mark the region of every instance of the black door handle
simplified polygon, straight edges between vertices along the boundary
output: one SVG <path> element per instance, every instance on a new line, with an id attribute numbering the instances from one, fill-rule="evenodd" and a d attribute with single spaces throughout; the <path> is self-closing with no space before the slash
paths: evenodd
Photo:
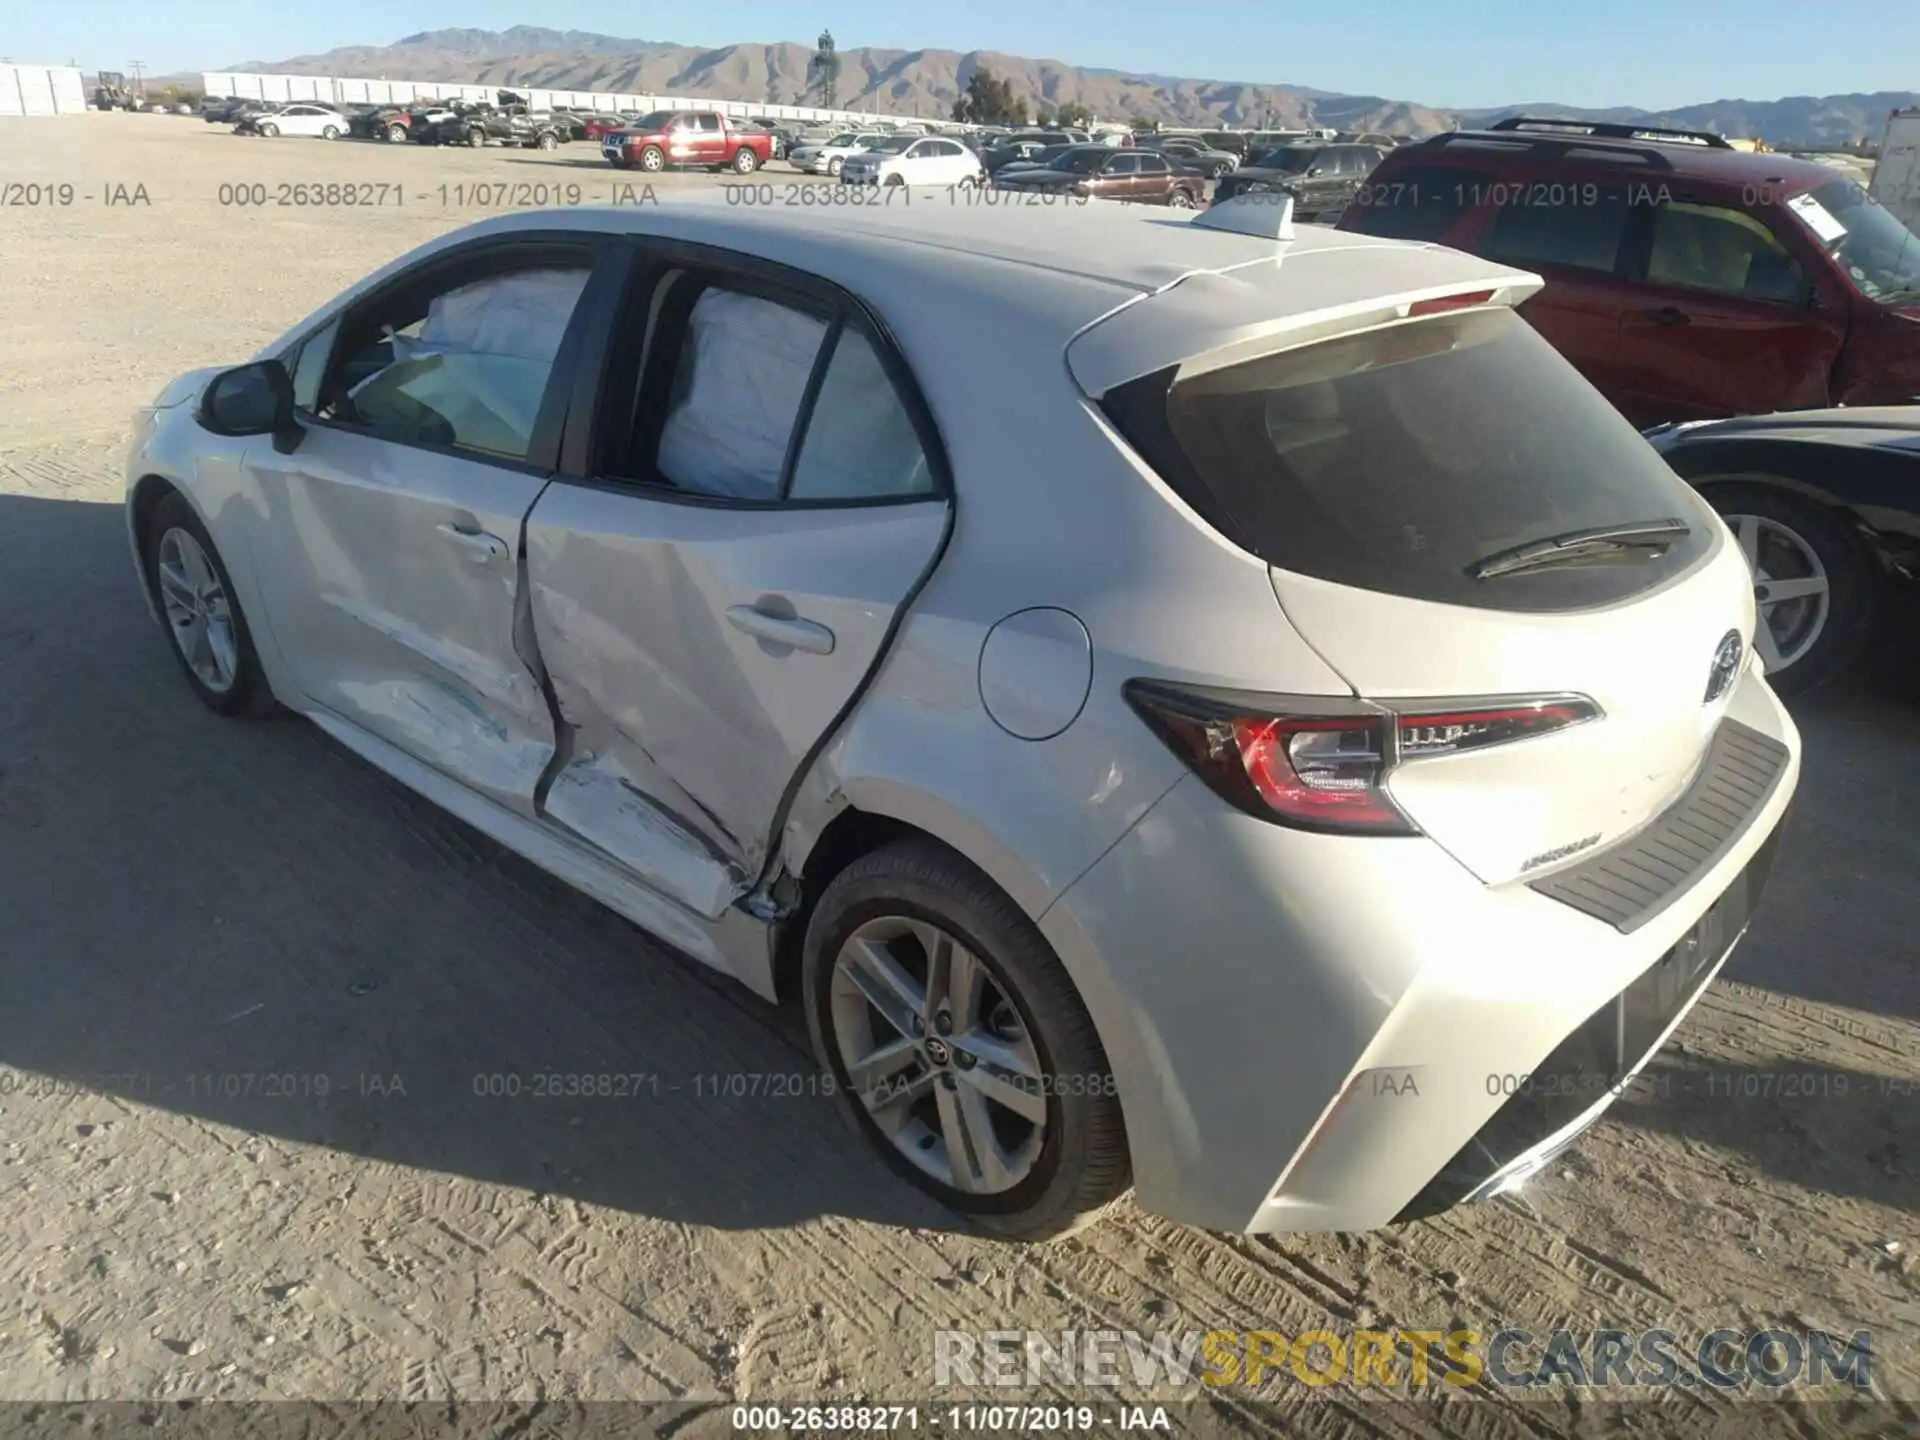
<path id="1" fill-rule="evenodd" d="M 1657 325 L 1665 327 L 1685 326 L 1691 323 L 1691 316 L 1678 308 L 1669 306 L 1641 311 L 1642 317 Z"/>

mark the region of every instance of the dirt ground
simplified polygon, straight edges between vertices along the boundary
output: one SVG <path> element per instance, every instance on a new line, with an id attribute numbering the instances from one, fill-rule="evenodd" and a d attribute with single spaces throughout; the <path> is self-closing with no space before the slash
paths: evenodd
<path id="1" fill-rule="evenodd" d="M 936 1330 L 1622 1328 L 1872 1330 L 1880 1398 L 1920 1403 L 1920 1084 L 1920 987 L 1920 687 L 1890 681 L 1796 708 L 1807 742 L 1801 797 L 1756 928 L 1659 1064 L 1683 1081 L 1669 1098 L 1632 1098 L 1522 1194 L 1401 1229 L 1344 1237 L 1257 1239 L 1202 1233 L 1133 1213 L 1046 1248 L 983 1241 L 885 1175 L 819 1101 L 704 1095 L 692 1077 L 808 1072 L 802 1029 L 439 813 L 299 721 L 231 725 L 194 704 L 136 596 L 117 503 L 128 414 L 181 369 L 242 358 L 365 271 L 484 209 L 440 200 L 440 184 L 578 184 L 600 200 L 613 175 L 584 144 L 550 155 L 236 137 L 193 119 L 103 115 L 0 123 L 0 185 L 74 187 L 73 202 L 0 205 L 0 1399 L 926 1399 Z M 1525 1401 L 1483 1382 L 1460 1408 L 1274 1385 L 1279 1416 L 1316 1404 L 1315 1433 L 1558 1436 L 1592 1422 L 1592 1396 Z M 1664 1433 L 1685 1433 L 1762 1403 L 1807 1434 L 1859 1415 L 1835 1404 L 1690 1385 L 1651 1410 Z M 640 1100 L 483 1098 L 476 1076 L 641 1071 L 688 1082 L 678 1094 Z M 221 184 L 393 183 L 407 198 L 381 207 L 222 205 Z M 719 182 L 698 175 L 659 181 L 662 198 Z M 1058 1383 L 1043 1398 L 1102 1398 Z"/>

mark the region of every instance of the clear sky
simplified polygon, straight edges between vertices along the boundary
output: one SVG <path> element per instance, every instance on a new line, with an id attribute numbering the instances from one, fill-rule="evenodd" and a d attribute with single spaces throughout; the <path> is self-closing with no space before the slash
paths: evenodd
<path id="1" fill-rule="evenodd" d="M 82 68 L 128 70 L 136 58 L 152 73 L 217 68 L 247 59 L 276 60 L 352 44 L 385 44 L 419 31 L 447 27 L 501 29 L 523 22 L 697 45 L 812 39 L 824 24 L 842 46 L 998 51 L 1092 66 L 1201 78 L 1290 83 L 1453 108 L 1536 101 L 1661 108 L 1712 100 L 1920 88 L 1920 6 L 1883 5 L 1852 13 L 1799 0 L 1607 0 L 1606 4 L 1502 3 L 1498 0 L 1368 0 L 1351 7 L 1281 4 L 1268 0 L 1196 7 L 1151 0 L 969 0 L 965 4 L 918 7 L 891 0 L 737 0 L 701 7 L 623 7 L 538 5 L 518 0 L 350 0 L 248 6 L 229 0 L 79 0 L 79 4 L 11 0 L 0 12 L 0 55 L 20 63 L 78 63 Z"/>

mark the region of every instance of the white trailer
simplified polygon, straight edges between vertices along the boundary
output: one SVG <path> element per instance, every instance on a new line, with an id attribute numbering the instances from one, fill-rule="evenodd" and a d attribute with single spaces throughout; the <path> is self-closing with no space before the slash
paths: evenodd
<path id="1" fill-rule="evenodd" d="M 86 92 L 78 68 L 0 64 L 0 116 L 31 116 L 79 114 L 87 109 Z"/>
<path id="2" fill-rule="evenodd" d="M 1870 197 L 1882 205 L 1915 234 L 1920 234 L 1920 107 L 1893 111 L 1890 115 L 1868 191 Z"/>

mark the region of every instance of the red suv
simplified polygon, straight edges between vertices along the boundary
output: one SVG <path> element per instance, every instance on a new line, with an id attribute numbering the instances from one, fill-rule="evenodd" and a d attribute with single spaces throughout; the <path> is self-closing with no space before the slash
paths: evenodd
<path id="1" fill-rule="evenodd" d="M 1920 398 L 1920 241 L 1851 179 L 1816 163 L 1737 149 L 1716 134 L 1515 118 L 1484 131 L 1454 132 L 1396 149 L 1374 170 L 1346 210 L 1338 228 L 1381 236 L 1436 242 L 1539 273 L 1547 284 L 1520 312 L 1636 425 L 1836 405 L 1905 404 Z"/>

